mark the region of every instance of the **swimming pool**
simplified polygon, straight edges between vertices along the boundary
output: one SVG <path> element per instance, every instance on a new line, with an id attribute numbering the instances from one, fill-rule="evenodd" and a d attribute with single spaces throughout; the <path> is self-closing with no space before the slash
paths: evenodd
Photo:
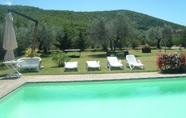
<path id="1" fill-rule="evenodd" d="M 63 118 L 128 118 L 186 118 L 186 111 L 185 113 L 186 106 L 186 78 L 176 78 L 154 79 L 127 80 L 107 81 L 76 82 L 45 83 L 27 83 L 22 86 L 16 90 L 0 100 L 0 118 Z"/>

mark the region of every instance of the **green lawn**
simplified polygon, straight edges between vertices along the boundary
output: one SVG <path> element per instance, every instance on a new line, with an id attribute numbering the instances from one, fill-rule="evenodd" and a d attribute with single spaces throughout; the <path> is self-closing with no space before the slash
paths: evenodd
<path id="1" fill-rule="evenodd" d="M 141 62 L 145 65 L 145 69 L 140 69 L 130 70 L 130 69 L 126 67 L 126 61 L 124 55 L 124 51 L 120 51 L 117 53 L 117 57 L 121 60 L 124 65 L 124 70 L 119 69 L 117 68 L 113 70 L 110 71 L 107 67 L 106 69 L 106 52 L 98 51 L 92 51 L 91 50 L 82 52 L 80 57 L 72 57 L 70 61 L 78 61 L 78 71 L 70 71 L 64 72 L 64 68 L 62 67 L 57 67 L 54 62 L 52 62 L 50 54 L 41 56 L 42 60 L 42 66 L 44 66 L 44 69 L 40 69 L 42 70 L 40 72 L 34 71 L 28 71 L 20 70 L 20 72 L 24 75 L 55 75 L 74 74 L 94 74 L 113 73 L 123 73 L 142 72 L 156 72 L 161 71 L 157 68 L 156 63 L 156 59 L 157 55 L 159 52 L 159 50 L 152 50 L 152 52 L 150 53 L 142 53 L 141 50 L 128 50 L 129 52 L 129 54 L 131 54 L 135 55 L 137 59 L 141 60 Z M 90 61 L 93 60 L 100 61 L 101 67 L 101 71 L 100 71 L 96 69 L 88 71 L 86 71 L 85 67 L 85 63 L 86 61 Z M 5 65 L 4 65 L 1 60 L 0 71 L 0 76 L 5 76 L 9 71 Z M 167 52 L 175 52 L 179 50 L 174 49 L 176 50 L 171 49 L 173 50 L 167 50 Z M 76 54 L 71 52 L 72 53 L 66 53 L 70 55 L 72 54 Z M 181 51 L 186 53 L 185 49 Z M 161 51 L 164 52 L 164 50 Z"/>

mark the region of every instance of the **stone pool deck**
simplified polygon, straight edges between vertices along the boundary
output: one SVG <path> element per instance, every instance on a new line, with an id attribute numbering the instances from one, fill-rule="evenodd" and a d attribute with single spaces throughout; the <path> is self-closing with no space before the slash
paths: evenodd
<path id="1" fill-rule="evenodd" d="M 180 74 L 163 74 L 155 72 L 145 72 L 143 73 L 125 73 L 107 74 L 91 74 L 67 75 L 50 75 L 32 76 L 23 76 L 20 78 L 8 78 L 0 77 L 0 98 L 1 98 L 17 88 L 27 82 L 55 82 L 72 81 L 86 81 L 103 80 L 110 80 L 127 79 L 134 79 L 147 78 L 151 78 L 168 77 L 175 77 L 186 76 L 186 73 Z"/>

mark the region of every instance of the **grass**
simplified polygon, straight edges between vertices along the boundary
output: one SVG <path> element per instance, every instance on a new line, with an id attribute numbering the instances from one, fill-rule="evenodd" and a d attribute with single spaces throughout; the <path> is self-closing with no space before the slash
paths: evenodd
<path id="1" fill-rule="evenodd" d="M 124 70 L 119 69 L 117 68 L 113 70 L 109 71 L 108 67 L 107 69 L 106 66 L 106 52 L 99 51 L 87 50 L 88 51 L 81 52 L 81 56 L 79 57 L 72 57 L 70 61 L 78 61 L 78 71 L 74 71 L 74 70 L 64 72 L 64 68 L 62 67 L 57 67 L 54 62 L 53 63 L 50 54 L 44 55 L 41 56 L 42 60 L 42 66 L 44 66 L 44 67 L 40 72 L 34 71 L 23 70 L 19 70 L 22 75 L 56 75 L 75 74 L 94 74 L 113 73 L 124 73 L 143 72 L 156 72 L 161 71 L 157 68 L 156 63 L 156 57 L 159 52 L 159 50 L 152 50 L 152 52 L 150 53 L 142 53 L 141 50 L 128 50 L 129 52 L 129 54 L 131 54 L 135 55 L 137 59 L 141 60 L 141 62 L 145 65 L 145 69 L 136 69 L 132 70 L 126 67 L 126 61 L 124 55 L 124 51 L 120 51 L 117 53 L 117 57 L 121 60 L 124 65 Z M 89 71 L 86 71 L 85 66 L 85 62 L 88 61 L 92 61 L 90 60 L 100 61 L 101 67 L 101 71 L 100 71 L 97 69 L 93 69 Z M 5 65 L 1 63 L 0 66 L 0 76 L 5 76 L 9 71 Z M 176 52 L 179 50 L 173 49 L 171 50 L 167 50 L 167 52 Z M 77 53 L 71 52 L 66 54 L 73 55 L 78 55 Z M 186 52 L 185 50 L 182 50 L 182 52 Z M 164 52 L 164 50 L 161 51 Z"/>

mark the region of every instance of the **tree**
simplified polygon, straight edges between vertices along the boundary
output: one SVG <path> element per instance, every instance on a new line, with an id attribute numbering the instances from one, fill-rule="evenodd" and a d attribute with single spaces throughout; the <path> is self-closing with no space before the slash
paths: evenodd
<path id="1" fill-rule="evenodd" d="M 160 44 L 161 41 L 164 37 L 165 39 L 166 33 L 166 32 L 170 32 L 172 30 L 171 26 L 165 24 L 163 27 L 155 26 L 157 27 L 151 27 L 147 32 L 147 39 L 152 40 L 150 41 L 156 40 L 157 41 L 157 45 L 156 43 L 157 46 L 157 49 L 161 49 Z"/>
<path id="2" fill-rule="evenodd" d="M 34 23 L 30 21 L 31 22 L 29 22 L 25 25 L 21 27 L 17 27 L 17 25 L 14 26 L 16 37 L 18 45 L 18 48 L 15 50 L 17 55 L 21 56 L 23 51 L 24 51 L 28 48 L 31 48 L 33 39 L 34 31 L 35 24 Z"/>
<path id="3" fill-rule="evenodd" d="M 120 49 L 124 44 L 125 42 L 126 44 L 127 39 L 132 38 L 134 38 L 132 34 L 136 33 L 135 32 L 135 24 L 131 22 L 131 20 L 126 16 L 124 15 L 126 14 L 118 14 L 116 18 L 107 24 L 108 35 L 107 33 L 107 35 L 110 40 L 111 51 L 116 51 L 117 44 L 118 45 L 120 45 Z"/>
<path id="4" fill-rule="evenodd" d="M 171 35 L 166 33 L 171 32 L 173 32 L 172 27 L 168 25 L 165 24 L 163 28 L 163 32 L 164 36 L 163 34 L 164 42 L 164 44 L 166 45 L 163 45 L 169 48 L 170 48 L 174 45 L 173 40 L 174 34 L 172 35 L 171 33 Z"/>
<path id="5" fill-rule="evenodd" d="M 107 31 L 106 32 L 105 20 L 106 22 L 105 18 L 103 18 L 99 17 L 99 18 L 93 20 L 90 24 L 88 28 L 88 31 L 87 31 L 89 35 L 89 37 L 93 44 L 94 43 L 99 42 L 101 45 L 103 49 L 103 50 L 107 50 L 108 46 Z"/>
<path id="6" fill-rule="evenodd" d="M 147 32 L 147 39 L 152 40 L 157 40 L 157 49 L 161 49 L 160 44 L 161 41 L 163 37 L 163 28 L 159 27 L 159 26 L 155 27 L 151 27 Z"/>
<path id="7" fill-rule="evenodd" d="M 72 40 L 72 36 L 69 36 L 68 32 L 67 31 L 68 30 L 62 31 L 61 30 L 61 35 L 59 32 L 56 39 L 57 43 L 54 43 L 52 44 L 61 50 L 65 51 L 63 50 L 68 49 L 72 48 L 71 47 Z"/>
<path id="8" fill-rule="evenodd" d="M 185 48 L 186 48 L 186 27 L 183 31 L 182 35 L 183 39 L 182 37 L 182 43 Z"/>
<path id="9" fill-rule="evenodd" d="M 76 47 L 82 50 L 85 50 L 87 46 L 87 42 L 84 36 L 82 31 L 80 31 L 76 41 L 76 45 L 78 45 Z"/>
<path id="10" fill-rule="evenodd" d="M 55 38 L 55 27 L 51 24 L 48 25 L 46 22 L 43 22 L 39 24 L 37 38 L 39 45 L 39 50 L 42 50 L 43 48 L 45 54 L 46 53 L 47 53 L 49 48 L 51 47 L 53 42 Z"/>

